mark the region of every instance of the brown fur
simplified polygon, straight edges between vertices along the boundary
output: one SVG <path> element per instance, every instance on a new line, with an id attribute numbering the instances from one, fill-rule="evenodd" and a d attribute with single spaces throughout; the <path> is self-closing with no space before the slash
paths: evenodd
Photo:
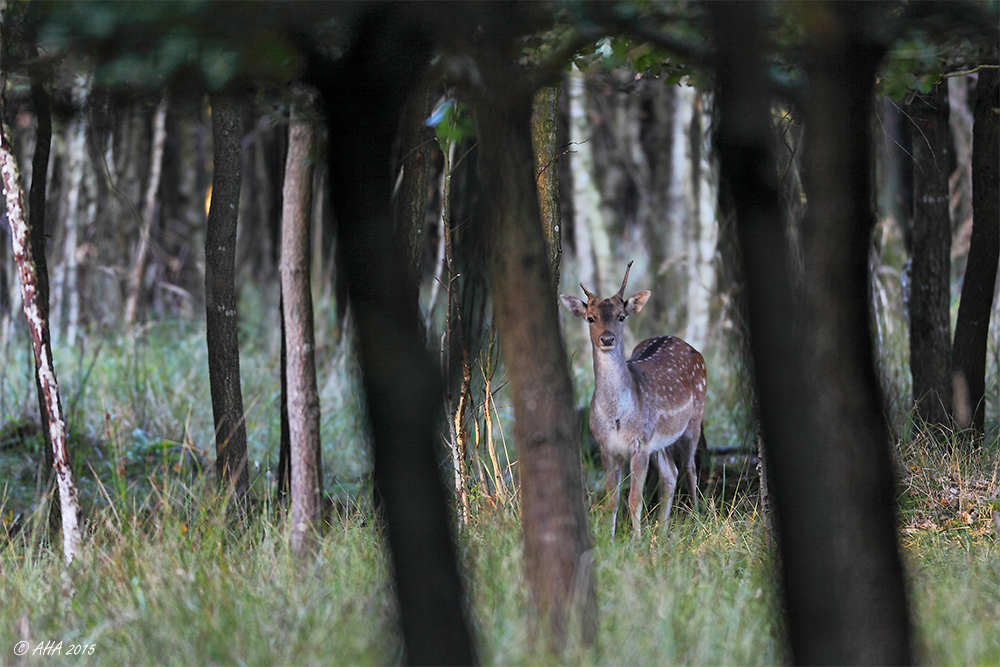
<path id="1" fill-rule="evenodd" d="M 612 536 L 615 531 L 622 472 L 625 461 L 629 461 L 632 479 L 628 502 L 634 531 L 639 534 L 642 509 L 642 490 L 650 459 L 654 460 L 660 471 L 663 486 L 662 524 L 666 528 L 679 474 L 685 474 L 693 498 L 698 499 L 694 460 L 701 429 L 706 389 L 706 367 L 702 355 L 683 340 L 669 335 L 648 339 L 638 344 L 627 361 L 624 355 L 624 326 L 628 316 L 640 311 L 650 296 L 650 291 L 644 291 L 622 300 L 628 276 L 628 271 L 618 294 L 603 300 L 584 289 L 588 301 L 564 294 L 559 299 L 568 310 L 589 323 L 595 371 L 595 391 L 591 402 L 590 428 L 599 444 L 605 472 L 605 484 L 613 505 Z"/>

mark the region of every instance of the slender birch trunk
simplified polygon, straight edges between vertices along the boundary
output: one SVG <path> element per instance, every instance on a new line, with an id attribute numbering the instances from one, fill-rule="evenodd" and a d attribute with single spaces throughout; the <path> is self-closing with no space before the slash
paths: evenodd
<path id="1" fill-rule="evenodd" d="M 593 148 L 591 144 L 592 134 L 587 115 L 587 101 L 585 77 L 575 65 L 569 75 L 570 139 L 573 149 L 569 156 L 573 179 L 573 202 L 576 248 L 580 281 L 597 293 L 605 293 L 602 285 L 609 273 L 610 244 L 600 207 L 600 195 L 592 174 L 594 163 Z"/>
<path id="2" fill-rule="evenodd" d="M 80 221 L 80 195 L 84 180 L 86 128 L 84 110 L 90 85 L 87 75 L 82 74 L 75 77 L 73 88 L 74 105 L 78 111 L 70 124 L 66 149 L 68 185 L 65 206 L 63 260 L 58 268 L 55 283 L 55 322 L 56 338 L 66 340 L 71 346 L 75 343 L 79 319 L 80 299 L 80 287 L 78 283 L 78 260 L 77 256 Z"/>
<path id="3" fill-rule="evenodd" d="M 696 176 L 694 197 L 695 207 L 691 222 L 690 244 L 688 254 L 688 297 L 686 339 L 699 349 L 706 349 L 710 315 L 710 303 L 715 290 L 714 256 L 718 241 L 718 228 L 716 220 L 716 203 L 718 199 L 717 178 L 717 166 L 713 160 L 710 139 L 711 111 L 712 100 L 708 94 L 696 93 L 693 120 L 698 123 L 696 145 L 692 147 L 692 159 L 697 161 L 694 170 Z"/>
<path id="4" fill-rule="evenodd" d="M 64 558 L 68 566 L 79 552 L 81 543 L 80 504 L 67 453 L 65 427 L 53 363 L 51 346 L 47 344 L 44 334 L 46 323 L 42 315 L 37 289 L 38 279 L 31 251 L 31 239 L 24 213 L 23 196 L 16 159 L 5 134 L 0 130 L 0 165 L 14 257 L 18 268 L 24 310 L 32 337 L 38 379 L 43 391 L 50 438 L 54 456 L 54 467 L 59 491 L 62 525 Z"/>
<path id="5" fill-rule="evenodd" d="M 164 148 L 166 136 L 166 119 L 168 99 L 165 95 L 157 106 L 154 118 L 150 172 L 142 210 L 141 228 L 129 284 L 129 294 L 125 311 L 125 323 L 130 326 L 136 322 L 141 291 L 143 275 L 145 271 L 150 234 L 157 212 L 157 194 L 161 177 Z"/>

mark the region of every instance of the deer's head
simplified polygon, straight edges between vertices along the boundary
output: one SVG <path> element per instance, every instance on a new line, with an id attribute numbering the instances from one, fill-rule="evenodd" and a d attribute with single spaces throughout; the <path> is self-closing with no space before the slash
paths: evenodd
<path id="1" fill-rule="evenodd" d="M 629 262 L 623 281 L 618 293 L 604 300 L 590 292 L 581 284 L 580 286 L 587 297 L 586 301 L 567 294 L 560 295 L 560 302 L 575 316 L 586 319 L 589 325 L 590 336 L 594 349 L 609 352 L 617 348 L 623 349 L 624 325 L 628 316 L 640 311 L 650 296 L 650 291 L 643 291 L 625 299 L 624 294 L 632 262 Z"/>

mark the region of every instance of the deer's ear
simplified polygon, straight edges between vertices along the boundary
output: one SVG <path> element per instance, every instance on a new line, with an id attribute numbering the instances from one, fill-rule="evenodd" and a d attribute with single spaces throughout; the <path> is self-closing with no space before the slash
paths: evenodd
<path id="1" fill-rule="evenodd" d="M 631 315 L 639 312 L 644 306 L 651 294 L 651 291 L 646 290 L 629 297 L 625 304 L 625 308 L 626 314 Z"/>
<path id="2" fill-rule="evenodd" d="M 581 299 L 567 294 L 560 294 L 559 299 L 563 306 L 567 309 L 574 315 L 582 318 L 586 316 L 586 306 Z"/>

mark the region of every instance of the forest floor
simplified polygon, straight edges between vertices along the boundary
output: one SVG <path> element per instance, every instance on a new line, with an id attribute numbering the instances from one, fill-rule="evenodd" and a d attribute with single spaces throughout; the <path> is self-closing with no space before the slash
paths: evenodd
<path id="1" fill-rule="evenodd" d="M 136 343 L 113 339 L 56 357 L 70 422 L 71 448 L 88 524 L 82 555 L 66 573 L 59 548 L 50 546 L 38 477 L 41 452 L 27 352 L 5 345 L 0 405 L 0 664 L 40 664 L 45 657 L 14 655 L 19 641 L 34 649 L 49 642 L 81 664 L 380 664 L 401 660 L 385 551 L 367 503 L 367 466 L 354 368 L 343 353 L 321 350 L 320 373 L 324 405 L 324 455 L 330 508 L 315 558 L 302 562 L 291 557 L 286 516 L 273 503 L 271 471 L 277 466 L 276 351 L 272 344 L 245 336 L 243 373 L 253 484 L 259 503 L 247 528 L 229 527 L 215 491 L 204 340 L 200 331 L 158 325 Z M 600 631 L 592 647 L 574 646 L 561 661 L 572 664 L 773 664 L 785 661 L 772 555 L 758 505 L 751 458 L 735 456 L 708 480 L 715 490 L 696 514 L 681 500 L 666 534 L 650 525 L 639 540 L 609 534 L 608 517 L 593 510 L 592 523 Z M 1000 511 L 1000 442 L 995 434 L 973 449 L 918 436 L 902 437 L 896 447 L 901 547 L 907 569 L 918 661 L 930 664 L 997 664 L 1000 656 L 1000 544 L 993 516 Z M 532 646 L 529 605 L 523 580 L 517 506 L 474 497 L 470 523 L 459 530 L 459 543 L 481 660 L 488 664 L 543 664 L 552 660 Z M 711 416 L 715 445 L 725 444 L 726 417 L 720 408 Z M 588 480 L 595 482 L 599 471 L 588 467 Z"/>

